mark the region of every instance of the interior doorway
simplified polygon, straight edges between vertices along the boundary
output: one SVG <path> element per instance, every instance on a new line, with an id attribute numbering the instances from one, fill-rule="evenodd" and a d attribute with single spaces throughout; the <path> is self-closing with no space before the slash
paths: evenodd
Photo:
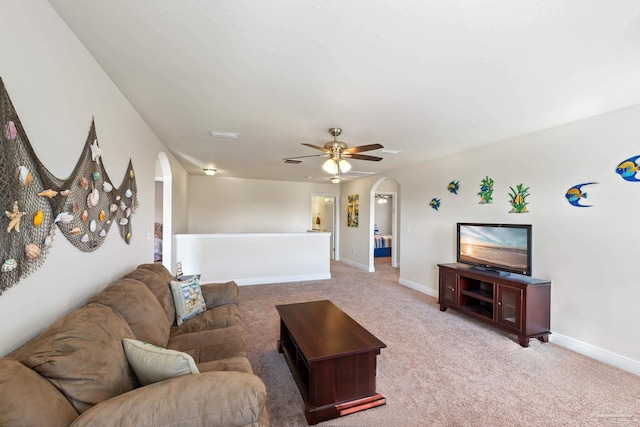
<path id="1" fill-rule="evenodd" d="M 395 268 L 399 268 L 399 260 L 400 236 L 398 232 L 399 228 L 399 216 L 398 212 L 400 195 L 400 187 L 397 181 L 385 177 L 376 182 L 372 187 L 370 195 L 370 226 L 371 228 L 369 234 L 370 238 L 369 251 L 369 272 L 375 272 L 376 235 L 376 207 L 381 198 L 386 199 L 386 204 L 389 209 L 388 215 L 390 216 L 388 232 L 388 243 L 390 246 L 390 259 L 391 267 Z"/>
<path id="2" fill-rule="evenodd" d="M 162 241 L 161 245 L 162 249 L 162 263 L 169 271 L 173 272 L 175 263 L 173 259 L 172 242 L 172 176 L 169 160 L 165 152 L 159 152 L 156 164 L 156 182 L 161 183 L 161 191 L 162 195 L 161 208 L 161 217 L 162 221 L 161 226 Z"/>
<path id="3" fill-rule="evenodd" d="M 393 265 L 392 258 L 392 252 L 395 239 L 395 227 L 393 227 L 395 220 L 395 193 L 383 192 L 376 192 L 375 199 L 374 210 L 375 214 L 373 218 L 374 226 L 374 258 L 375 264 L 386 263 Z"/>
<path id="4" fill-rule="evenodd" d="M 337 195 L 318 194 L 312 194 L 311 199 L 311 230 L 327 232 L 331 233 L 330 240 L 330 259 L 339 260 L 339 253 L 337 245 L 339 230 L 338 208 L 339 198 Z"/>

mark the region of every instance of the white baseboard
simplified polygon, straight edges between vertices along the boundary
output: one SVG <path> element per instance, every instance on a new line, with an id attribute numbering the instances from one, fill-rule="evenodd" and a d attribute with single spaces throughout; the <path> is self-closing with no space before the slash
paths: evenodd
<path id="1" fill-rule="evenodd" d="M 403 278 L 399 278 L 399 284 L 430 296 L 438 299 L 438 290 L 432 289 L 423 285 L 408 280 Z"/>
<path id="2" fill-rule="evenodd" d="M 331 273 L 327 274 L 309 274 L 299 275 L 277 276 L 260 277 L 252 278 L 238 279 L 234 280 L 238 286 L 250 285 L 267 284 L 293 282 L 323 280 L 331 279 Z M 221 282 L 219 281 L 208 281 L 211 282 Z"/>
<path id="3" fill-rule="evenodd" d="M 362 264 L 356 262 L 342 257 L 340 261 L 348 265 L 364 271 L 369 271 L 369 266 Z"/>
<path id="4" fill-rule="evenodd" d="M 592 345 L 563 335 L 553 332 L 549 337 L 549 341 L 553 343 L 591 358 L 613 366 L 636 375 L 640 375 L 640 361 L 634 360 L 618 354 L 599 348 Z"/>

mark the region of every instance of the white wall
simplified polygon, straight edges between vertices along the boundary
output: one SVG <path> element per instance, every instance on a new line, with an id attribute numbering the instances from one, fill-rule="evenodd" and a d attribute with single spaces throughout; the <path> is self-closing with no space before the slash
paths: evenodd
<path id="1" fill-rule="evenodd" d="M 460 221 L 526 223 L 533 224 L 533 276 L 552 280 L 551 330 L 558 334 L 636 361 L 640 361 L 640 343 L 629 335 L 640 321 L 640 289 L 638 285 L 636 240 L 640 207 L 640 183 L 625 182 L 614 170 L 620 162 L 640 153 L 640 105 L 557 127 L 390 173 L 389 177 L 397 179 L 402 190 L 401 228 L 409 232 L 401 232 L 401 281 L 420 287 L 427 293 L 437 295 L 437 263 L 455 262 L 455 223 Z M 358 261 L 367 256 L 362 244 L 367 238 L 365 228 L 347 230 L 342 235 L 343 254 Z M 530 212 L 525 214 L 509 214 L 508 189 L 520 183 L 530 187 Z M 591 181 L 600 183 L 585 188 L 591 208 L 577 208 L 569 205 L 563 194 L 573 185 Z M 494 204 L 480 206 L 477 194 L 481 179 L 488 175 L 495 180 Z M 360 192 L 361 203 L 367 203 L 367 191 L 380 177 L 371 177 L 343 185 L 343 194 Z M 450 194 L 445 187 L 453 179 L 461 181 L 458 195 Z M 441 198 L 441 210 L 435 211 L 428 204 L 433 197 Z M 365 210 L 361 209 L 361 227 L 366 225 Z"/>
<path id="2" fill-rule="evenodd" d="M 371 200 L 370 194 L 373 183 L 381 178 L 376 176 L 350 181 L 345 181 L 341 184 L 340 247 L 341 261 L 364 270 L 368 270 L 370 254 L 369 246 L 373 227 L 369 213 Z M 347 227 L 347 216 L 348 196 L 359 194 L 359 218 L 358 227 Z"/>
<path id="3" fill-rule="evenodd" d="M 291 282 L 330 279 L 330 259 L 328 255 L 330 246 L 330 233 L 322 232 L 301 232 L 297 233 L 251 233 L 229 234 L 188 234 L 176 235 L 176 255 L 182 262 L 184 274 L 201 274 L 201 283 L 219 283 L 233 280 L 239 285 Z"/>
<path id="4" fill-rule="evenodd" d="M 188 232 L 195 234 L 224 233 L 299 232 L 311 230 L 311 193 L 324 194 L 339 194 L 339 188 L 333 184 L 325 184 L 260 180 L 221 177 L 197 176 L 189 176 L 189 193 Z"/>
<path id="5" fill-rule="evenodd" d="M 44 264 L 34 273 L 4 292 L 0 300 L 0 355 L 5 354 L 38 333 L 61 315 L 83 304 L 88 297 L 139 264 L 152 261 L 152 234 L 154 218 L 154 190 L 155 160 L 159 151 L 168 151 L 45 0 L 3 0 L 0 16 L 0 40 L 5 41 L 0 59 L 0 73 L 36 154 L 43 164 L 56 176 L 64 178 L 70 175 L 82 151 L 91 123 L 91 117 L 95 118 L 97 134 L 103 153 L 102 159 L 109 174 L 118 182 L 124 176 L 130 157 L 136 174 L 139 207 L 132 217 L 133 235 L 130 245 L 126 245 L 115 228 L 111 230 L 101 248 L 92 253 L 84 253 L 73 246 L 58 232 Z M 186 228 L 186 174 L 170 154 L 175 185 L 184 189 L 185 193 L 177 197 L 182 203 L 176 213 L 178 227 Z"/>

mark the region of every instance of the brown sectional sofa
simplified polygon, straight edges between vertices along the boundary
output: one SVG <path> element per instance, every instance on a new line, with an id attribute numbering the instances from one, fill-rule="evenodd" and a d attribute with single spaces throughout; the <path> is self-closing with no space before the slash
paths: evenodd
<path id="1" fill-rule="evenodd" d="M 23 426 L 57 427 L 62 426 L 182 426 L 244 426 L 261 427 L 269 425 L 266 407 L 266 390 L 262 381 L 254 374 L 248 360 L 243 329 L 238 308 L 238 288 L 234 282 L 223 284 L 206 284 L 201 286 L 207 310 L 179 326 L 175 324 L 176 313 L 170 288 L 171 274 L 160 264 L 144 264 L 89 299 L 86 304 L 53 323 L 42 333 L 0 360 L 0 425 L 4 427 Z M 141 387 L 127 360 L 122 341 L 126 338 L 136 339 L 161 347 L 181 351 L 192 356 L 200 373 L 180 376 Z"/>

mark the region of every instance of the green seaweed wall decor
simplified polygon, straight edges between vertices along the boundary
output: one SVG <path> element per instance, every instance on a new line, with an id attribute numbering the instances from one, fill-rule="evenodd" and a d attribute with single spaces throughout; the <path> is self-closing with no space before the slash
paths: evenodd
<path id="1" fill-rule="evenodd" d="M 481 181 L 480 188 L 480 192 L 476 194 L 481 197 L 479 204 L 492 204 L 492 197 L 494 180 L 487 176 Z"/>
<path id="2" fill-rule="evenodd" d="M 516 185 L 516 189 L 510 186 L 511 193 L 509 193 L 510 201 L 512 208 L 508 213 L 528 213 L 527 207 L 528 203 L 525 198 L 529 196 L 529 187 L 524 188 L 523 183 Z"/>

